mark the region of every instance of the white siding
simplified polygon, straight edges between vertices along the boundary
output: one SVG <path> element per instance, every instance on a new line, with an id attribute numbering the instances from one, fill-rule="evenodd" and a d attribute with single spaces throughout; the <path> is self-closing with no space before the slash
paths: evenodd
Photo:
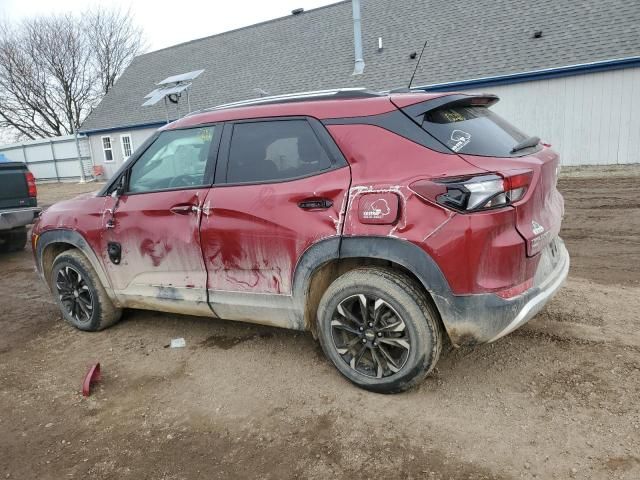
<path id="1" fill-rule="evenodd" d="M 138 147 L 158 129 L 154 128 L 148 128 L 146 129 L 126 129 L 102 133 L 90 134 L 89 137 L 91 144 L 92 156 L 96 165 L 103 165 L 106 178 L 110 178 L 123 163 L 123 156 L 121 144 L 121 135 L 130 135 L 134 153 Z M 104 163 L 104 156 L 102 142 L 101 138 L 108 135 L 111 139 L 112 149 L 114 161 L 112 162 Z"/>
<path id="2" fill-rule="evenodd" d="M 539 136 L 561 154 L 562 165 L 605 165 L 639 163 L 640 159 L 640 68 L 625 69 L 500 86 L 488 87 L 482 91 L 497 94 L 501 100 L 492 108 L 526 133 Z"/>

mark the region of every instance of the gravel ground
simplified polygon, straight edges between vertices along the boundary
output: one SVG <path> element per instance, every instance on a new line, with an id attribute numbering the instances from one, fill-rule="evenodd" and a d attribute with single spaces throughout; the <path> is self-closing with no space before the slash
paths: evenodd
<path id="1" fill-rule="evenodd" d="M 565 479 L 569 478 L 640 479 L 640 321 L 640 206 L 637 195 L 637 169 L 629 169 L 627 176 L 565 172 L 559 185 L 568 205 L 562 234 L 573 258 L 569 281 L 544 311 L 524 327 L 494 344 L 445 352 L 434 374 L 415 390 L 396 396 L 375 395 L 353 387 L 332 368 L 309 334 L 245 324 L 131 310 L 117 326 L 100 333 L 81 333 L 64 324 L 47 290 L 34 273 L 31 251 L 0 256 L 0 478 L 31 479 L 98 478 L 102 479 L 287 478 Z M 97 184 L 40 185 L 42 204 L 99 188 Z M 80 383 L 88 365 L 97 359 L 103 364 L 103 380 L 88 399 L 79 395 Z M 185 337 L 186 349 L 163 348 L 174 337 Z"/>

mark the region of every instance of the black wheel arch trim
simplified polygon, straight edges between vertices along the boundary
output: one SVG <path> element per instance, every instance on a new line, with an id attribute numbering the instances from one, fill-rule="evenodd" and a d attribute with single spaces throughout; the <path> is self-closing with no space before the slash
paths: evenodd
<path id="1" fill-rule="evenodd" d="M 391 237 L 368 237 L 355 236 L 353 237 L 343 237 L 340 250 L 340 258 L 349 258 L 362 257 L 390 261 L 400 265 L 416 276 L 426 290 L 432 294 L 443 295 L 451 295 L 450 287 L 444 275 L 437 264 L 428 253 L 415 244 L 405 240 Z"/>
<path id="2" fill-rule="evenodd" d="M 321 240 L 313 244 L 305 250 L 296 265 L 292 285 L 292 292 L 293 298 L 300 302 L 304 307 L 304 303 L 311 279 L 318 269 L 333 260 L 339 258 L 341 236 L 333 236 Z"/>
<path id="3" fill-rule="evenodd" d="M 43 253 L 46 247 L 55 243 L 66 243 L 81 251 L 87 258 L 96 272 L 102 284 L 111 300 L 118 303 L 110 282 L 108 277 L 99 259 L 85 238 L 77 231 L 66 229 L 56 229 L 43 232 L 38 238 L 35 254 L 36 262 L 36 266 L 40 275 L 48 286 L 49 284 L 48 279 L 44 278 Z"/>
<path id="4" fill-rule="evenodd" d="M 314 273 L 325 264 L 336 259 L 361 258 L 372 258 L 394 262 L 405 268 L 417 277 L 428 292 L 448 296 L 452 294 L 448 282 L 436 262 L 423 250 L 418 246 L 408 241 L 392 237 L 374 236 L 334 236 L 317 242 L 311 246 L 304 252 L 296 266 L 293 284 L 293 297 L 303 297 Z"/>
<path id="5" fill-rule="evenodd" d="M 293 285 L 293 296 L 299 308 L 304 309 L 304 305 L 312 277 L 322 266 L 336 259 L 363 258 L 373 258 L 392 262 L 402 266 L 414 275 L 420 282 L 425 290 L 430 294 L 438 309 L 443 316 L 453 295 L 446 279 L 439 267 L 429 254 L 416 245 L 408 241 L 392 237 L 372 236 L 335 236 L 315 243 L 305 251 L 295 269 Z"/>

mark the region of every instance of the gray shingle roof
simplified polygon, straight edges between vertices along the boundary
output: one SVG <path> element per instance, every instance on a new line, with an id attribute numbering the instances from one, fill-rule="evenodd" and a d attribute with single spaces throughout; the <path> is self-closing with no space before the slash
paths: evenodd
<path id="1" fill-rule="evenodd" d="M 141 107 L 145 95 L 155 88 L 155 83 L 168 76 L 202 68 L 206 70 L 194 83 L 191 92 L 192 110 L 257 96 L 253 89 L 260 88 L 273 94 L 341 87 L 361 86 L 382 90 L 406 85 L 417 60 L 410 60 L 409 53 L 420 50 L 425 40 L 429 42 L 413 85 L 425 85 L 521 72 L 640 55 L 640 4 L 634 0 L 424 0 L 365 0 L 361 3 L 365 69 L 364 75 L 353 76 L 353 39 L 350 1 L 343 2 L 178 45 L 139 56 L 129 66 L 111 91 L 85 121 L 81 129 L 85 131 L 165 121 L 165 111 L 162 102 L 152 107 Z M 542 38 L 532 39 L 534 30 L 543 30 Z M 378 37 L 382 37 L 384 49 L 378 53 Z"/>

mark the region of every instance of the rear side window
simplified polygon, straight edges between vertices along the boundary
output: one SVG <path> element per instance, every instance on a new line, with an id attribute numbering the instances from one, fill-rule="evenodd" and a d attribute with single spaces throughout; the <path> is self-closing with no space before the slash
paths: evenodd
<path id="1" fill-rule="evenodd" d="M 227 167 L 227 183 L 235 183 L 281 181 L 319 173 L 331 168 L 331 161 L 308 122 L 304 120 L 284 120 L 280 121 L 255 122 L 234 124 Z"/>
<path id="2" fill-rule="evenodd" d="M 142 155 L 131 168 L 129 180 L 129 192 L 135 193 L 160 190 L 184 188 L 201 186 L 205 184 L 205 172 L 210 149 L 215 131 L 215 126 L 208 126 L 199 128 L 180 130 L 170 130 L 162 132 L 156 140 Z"/>
<path id="3" fill-rule="evenodd" d="M 473 155 L 499 157 L 508 157 L 530 153 L 531 149 L 518 151 L 514 154 L 510 153 L 514 147 L 529 137 L 520 131 L 487 107 L 474 105 L 464 106 L 457 106 L 445 105 L 445 106 L 426 112 L 423 120 L 422 127 L 455 152 Z"/>

